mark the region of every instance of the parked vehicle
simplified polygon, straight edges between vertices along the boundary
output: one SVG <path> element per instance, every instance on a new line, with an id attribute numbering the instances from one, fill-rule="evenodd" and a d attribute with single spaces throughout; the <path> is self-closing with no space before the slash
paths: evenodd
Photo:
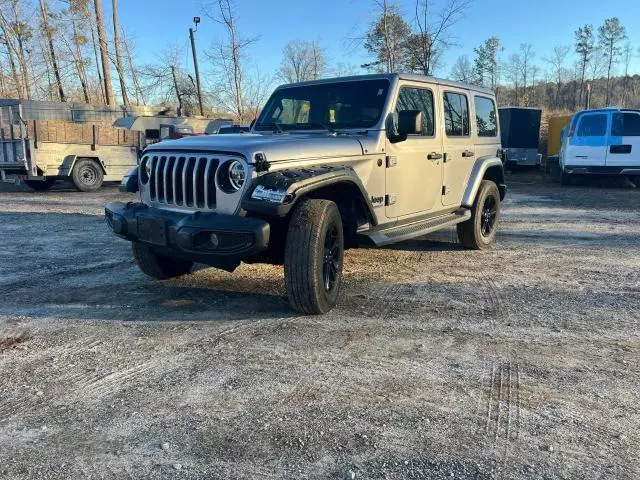
<path id="1" fill-rule="evenodd" d="M 537 108 L 523 107 L 502 107 L 499 109 L 500 115 L 500 120 L 501 142 L 503 149 L 503 157 L 505 164 L 510 165 L 535 166 L 540 164 L 541 156 L 538 155 L 538 151 L 540 131 L 541 110 Z"/>
<path id="2" fill-rule="evenodd" d="M 242 261 L 284 264 L 285 280 L 290 306 L 304 313 L 325 313 L 335 305 L 341 285 L 344 249 L 362 244 L 388 245 L 456 225 L 460 244 L 473 249 L 489 249 L 496 235 L 502 199 L 506 192 L 500 149 L 498 118 L 493 90 L 417 75 L 381 74 L 314 81 L 281 86 L 274 91 L 249 134 L 193 137 L 151 145 L 145 149 L 138 170 L 123 180 L 124 190 L 140 192 L 140 203 L 113 202 L 105 207 L 106 222 L 116 234 L 132 242 L 134 258 L 143 272 L 159 280 L 190 273 L 194 261 L 231 271 Z"/>
<path id="3" fill-rule="evenodd" d="M 570 184 L 575 176 L 592 174 L 623 175 L 629 177 L 635 184 L 640 184 L 640 110 L 635 110 L 616 108 L 587 110 L 576 113 L 572 118 L 566 135 L 563 140 L 560 155 L 561 180 L 562 184 Z"/>
<path id="4" fill-rule="evenodd" d="M 179 138 L 186 134 L 203 133 L 208 124 L 208 119 L 188 118 L 172 116 L 128 116 L 116 118 L 126 114 L 98 106 L 17 100 L 3 100 L 0 104 L 0 178 L 4 181 L 23 182 L 36 191 L 49 190 L 57 180 L 70 180 L 79 191 L 92 191 L 97 189 L 106 181 L 120 181 L 131 168 L 137 165 L 139 154 L 146 145 L 168 138 Z"/>

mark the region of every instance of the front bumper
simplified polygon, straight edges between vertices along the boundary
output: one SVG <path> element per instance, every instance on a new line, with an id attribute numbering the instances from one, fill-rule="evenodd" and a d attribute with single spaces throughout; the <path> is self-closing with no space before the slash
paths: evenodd
<path id="1" fill-rule="evenodd" d="M 206 264 L 217 265 L 224 263 L 236 263 L 266 250 L 269 242 L 270 226 L 268 222 L 255 218 L 204 212 L 184 213 L 150 207 L 141 203 L 111 202 L 105 208 L 105 219 L 107 224 L 115 234 L 130 241 L 140 242 L 153 246 L 158 252 Z"/>

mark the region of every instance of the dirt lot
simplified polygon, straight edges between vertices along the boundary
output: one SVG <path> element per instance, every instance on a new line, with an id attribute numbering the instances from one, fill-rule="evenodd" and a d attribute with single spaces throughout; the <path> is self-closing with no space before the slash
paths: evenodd
<path id="1" fill-rule="evenodd" d="M 456 244 L 453 230 L 393 248 L 351 250 L 346 256 L 346 284 L 338 308 L 323 317 L 297 316 L 285 307 L 282 268 L 242 265 L 233 275 L 207 268 L 172 282 L 150 282 L 133 264 L 128 244 L 108 233 L 101 216 L 103 204 L 125 196 L 112 187 L 93 195 L 62 190 L 41 194 L 3 190 L 0 198 L 0 477 L 13 479 L 138 478 L 479 479 L 640 478 L 640 190 L 612 182 L 563 189 L 530 172 L 512 175 L 497 246 L 489 252 L 466 252 Z"/>

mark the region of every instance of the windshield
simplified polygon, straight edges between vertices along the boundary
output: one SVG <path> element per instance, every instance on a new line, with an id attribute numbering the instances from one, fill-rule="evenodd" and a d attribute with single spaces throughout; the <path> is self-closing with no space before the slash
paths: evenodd
<path id="1" fill-rule="evenodd" d="M 255 130 L 266 131 L 315 130 L 322 129 L 328 130 L 358 128 L 366 129 L 374 127 L 378 122 L 383 110 L 390 82 L 386 79 L 327 83 L 290 87 L 277 90 L 271 97 L 256 123 Z"/>

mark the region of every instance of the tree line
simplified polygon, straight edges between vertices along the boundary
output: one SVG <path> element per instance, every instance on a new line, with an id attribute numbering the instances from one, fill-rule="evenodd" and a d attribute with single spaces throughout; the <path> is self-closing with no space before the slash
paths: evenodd
<path id="1" fill-rule="evenodd" d="M 251 49 L 260 38 L 242 34 L 233 0 L 213 0 L 204 7 L 204 14 L 221 28 L 222 38 L 205 48 L 204 57 L 210 70 L 206 76 L 203 91 L 206 113 L 230 116 L 245 123 L 256 116 L 276 81 L 292 82 L 369 72 L 407 72 L 442 76 L 495 89 L 499 103 L 572 110 L 586 104 L 588 94 L 591 107 L 607 105 L 639 106 L 640 76 L 629 73 L 631 61 L 637 53 L 626 40 L 626 30 L 618 18 L 606 19 L 601 26 L 584 25 L 577 28 L 572 44 L 556 46 L 548 56 L 538 58 L 532 44 L 521 44 L 515 52 L 505 47 L 499 37 L 491 36 L 468 55 L 459 56 L 445 76 L 444 53 L 460 44 L 454 28 L 465 16 L 472 0 L 448 0 L 437 10 L 430 0 L 410 0 L 408 13 L 386 0 L 369 0 L 374 14 L 372 22 L 357 37 L 346 39 L 349 49 L 366 53 L 371 60 L 360 66 L 331 62 L 320 42 L 308 39 L 293 40 L 283 47 L 280 68 L 274 73 L 261 72 L 251 58 Z M 199 114 L 197 93 L 189 51 L 179 45 L 156 52 L 156 61 L 142 65 L 136 58 L 136 46 L 131 34 L 120 26 L 117 0 L 111 0 L 111 19 L 104 19 L 103 0 L 0 0 L 0 97 L 81 102 L 114 106 L 121 105 L 174 104 L 182 114 Z"/>

